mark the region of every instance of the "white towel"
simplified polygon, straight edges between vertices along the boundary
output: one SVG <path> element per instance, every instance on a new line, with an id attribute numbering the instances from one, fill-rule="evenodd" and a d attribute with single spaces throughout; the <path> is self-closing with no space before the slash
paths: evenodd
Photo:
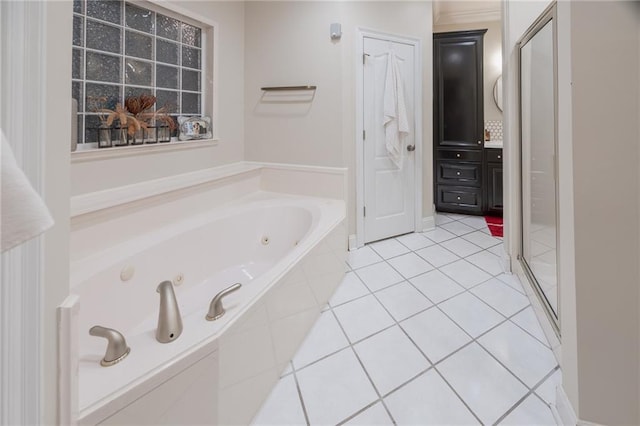
<path id="1" fill-rule="evenodd" d="M 44 202 L 33 188 L 24 173 L 16 163 L 13 153 L 9 144 L 6 140 L 4 133 L 0 129 L 1 147 L 0 154 L 1 174 L 0 189 L 1 193 L 0 208 L 1 212 L 0 223 L 1 242 L 0 251 L 4 252 L 40 234 L 52 226 L 54 222 Z"/>
<path id="2" fill-rule="evenodd" d="M 387 68 L 384 91 L 384 119 L 383 123 L 385 128 L 385 145 L 390 158 L 400 170 L 402 165 L 404 146 L 404 142 L 409 132 L 409 128 L 404 93 L 404 86 L 398 60 L 394 52 L 389 52 L 388 57 Z"/>

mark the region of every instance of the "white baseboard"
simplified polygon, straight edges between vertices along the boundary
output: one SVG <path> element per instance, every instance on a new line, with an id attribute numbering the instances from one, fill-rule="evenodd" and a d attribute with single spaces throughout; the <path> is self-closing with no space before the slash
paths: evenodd
<path id="1" fill-rule="evenodd" d="M 350 251 L 358 248 L 357 245 L 357 239 L 355 234 L 351 234 L 348 238 L 348 250 Z"/>
<path id="2" fill-rule="evenodd" d="M 422 226 L 422 230 L 423 232 L 435 229 L 435 217 L 433 216 L 429 216 L 427 217 L 423 217 Z"/>
<path id="3" fill-rule="evenodd" d="M 578 420 L 574 410 L 566 394 L 562 385 L 558 385 L 556 388 L 556 403 L 550 406 L 557 423 L 564 426 L 574 426 L 578 424 L 587 426 L 587 423 L 578 422 Z"/>

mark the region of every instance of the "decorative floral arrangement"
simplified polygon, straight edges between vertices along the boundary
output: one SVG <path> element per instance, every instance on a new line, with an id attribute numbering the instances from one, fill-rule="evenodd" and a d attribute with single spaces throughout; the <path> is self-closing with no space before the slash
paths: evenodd
<path id="1" fill-rule="evenodd" d="M 118 102 L 114 110 L 101 107 L 107 101 L 106 97 L 100 97 L 90 98 L 89 101 L 92 105 L 91 110 L 97 113 L 100 120 L 103 126 L 111 127 L 116 119 L 119 121 L 121 127 L 127 129 L 127 133 L 132 136 L 138 131 L 142 129 L 147 130 L 153 122 L 162 122 L 172 131 L 176 129 L 175 121 L 167 114 L 167 106 L 163 107 L 155 111 L 151 110 L 155 104 L 157 99 L 154 95 L 143 94 L 138 96 L 125 98 L 125 108 Z"/>
<path id="2" fill-rule="evenodd" d="M 173 131 L 176 127 L 174 120 L 167 114 L 167 107 L 165 106 L 155 111 L 151 110 L 155 104 L 157 99 L 154 95 L 143 94 L 136 97 L 129 97 L 125 99 L 125 108 L 133 117 L 138 123 L 140 127 L 146 130 L 151 123 L 159 121 L 163 123 Z M 131 127 L 129 127 L 129 132 L 131 132 Z"/>

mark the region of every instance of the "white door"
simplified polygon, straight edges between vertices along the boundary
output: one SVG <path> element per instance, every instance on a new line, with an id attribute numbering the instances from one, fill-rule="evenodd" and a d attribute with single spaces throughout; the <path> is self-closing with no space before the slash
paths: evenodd
<path id="1" fill-rule="evenodd" d="M 364 212 L 364 243 L 370 242 L 414 231 L 415 227 L 415 166 L 415 138 L 414 49 L 413 45 L 368 37 L 364 37 L 363 114 L 363 126 Z M 400 170 L 389 157 L 386 148 L 383 115 L 384 88 L 389 52 L 393 52 L 398 59 L 404 88 L 404 95 L 409 125 L 409 133 L 402 148 L 403 158 L 402 166 Z"/>

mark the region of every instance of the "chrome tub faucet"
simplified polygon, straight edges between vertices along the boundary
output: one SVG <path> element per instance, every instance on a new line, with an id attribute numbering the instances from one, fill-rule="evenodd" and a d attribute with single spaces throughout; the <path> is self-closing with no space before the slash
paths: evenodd
<path id="1" fill-rule="evenodd" d="M 182 334 L 183 326 L 181 316 L 172 283 L 171 281 L 162 281 L 157 288 L 157 291 L 160 295 L 160 303 L 158 320 L 156 334 L 157 341 L 161 343 L 168 343 L 177 339 Z"/>
<path id="2" fill-rule="evenodd" d="M 108 343 L 105 355 L 100 362 L 101 365 L 105 367 L 111 366 L 121 361 L 130 353 L 130 349 L 127 345 L 124 336 L 119 332 L 113 329 L 100 326 L 93 326 L 89 331 L 89 335 L 106 338 Z"/>

